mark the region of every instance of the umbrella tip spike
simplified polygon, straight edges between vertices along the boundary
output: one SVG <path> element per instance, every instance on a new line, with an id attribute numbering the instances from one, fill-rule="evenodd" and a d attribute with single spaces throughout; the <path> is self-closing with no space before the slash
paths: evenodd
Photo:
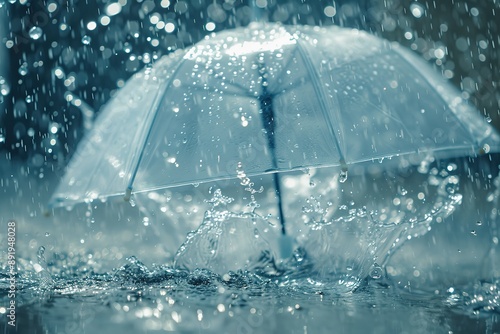
<path id="1" fill-rule="evenodd" d="M 132 188 L 131 187 L 127 187 L 126 192 L 125 190 L 124 201 L 129 202 L 131 197 L 132 192 Z"/>

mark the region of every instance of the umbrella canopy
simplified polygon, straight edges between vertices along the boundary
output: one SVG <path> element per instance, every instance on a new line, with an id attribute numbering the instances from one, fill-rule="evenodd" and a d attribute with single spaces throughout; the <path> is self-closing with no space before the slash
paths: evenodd
<path id="1" fill-rule="evenodd" d="M 341 166 L 345 169 L 350 165 L 387 157 L 409 155 L 427 152 L 442 158 L 483 153 L 500 150 L 500 137 L 491 126 L 427 65 L 401 47 L 360 31 L 335 27 L 327 28 L 255 24 L 251 26 L 211 35 L 188 50 L 165 56 L 129 80 L 100 114 L 94 128 L 82 142 L 50 202 L 52 206 L 68 205 L 100 198 L 237 177 L 237 163 L 242 162 L 247 176 L 295 170 L 310 167 Z"/>

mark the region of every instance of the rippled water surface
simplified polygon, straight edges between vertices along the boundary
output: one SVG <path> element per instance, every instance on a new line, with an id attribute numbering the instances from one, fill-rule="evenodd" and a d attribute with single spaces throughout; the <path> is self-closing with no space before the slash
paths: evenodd
<path id="1" fill-rule="evenodd" d="M 411 292 L 397 287 L 395 282 L 367 280 L 355 291 L 347 294 L 338 294 L 329 290 L 328 282 L 322 284 L 301 276 L 271 277 L 242 272 L 232 272 L 221 276 L 205 270 L 186 271 L 173 269 L 169 266 L 147 267 L 134 257 L 127 259 L 122 267 L 111 273 L 94 273 L 91 266 L 82 259 L 75 261 L 81 263 L 58 272 L 50 283 L 26 271 L 21 275 L 18 302 L 22 304 L 17 313 L 18 331 L 24 333 L 73 333 L 112 332 L 133 333 L 169 331 L 184 332 L 216 332 L 225 331 L 239 333 L 268 332 L 312 333 L 332 331 L 358 333 L 364 332 L 379 333 L 395 332 L 402 333 L 490 333 L 498 331 L 498 313 L 500 309 L 500 295 L 497 286 L 491 283 L 479 283 L 458 289 L 427 293 Z M 72 262 L 76 259 L 58 261 L 57 265 Z"/>

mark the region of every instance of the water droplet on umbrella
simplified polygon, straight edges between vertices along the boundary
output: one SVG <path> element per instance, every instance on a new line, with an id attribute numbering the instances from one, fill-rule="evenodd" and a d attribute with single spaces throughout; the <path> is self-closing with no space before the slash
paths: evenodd
<path id="1" fill-rule="evenodd" d="M 29 35 L 33 40 L 37 40 L 41 38 L 43 34 L 43 30 L 39 27 L 35 26 L 29 30 Z"/>

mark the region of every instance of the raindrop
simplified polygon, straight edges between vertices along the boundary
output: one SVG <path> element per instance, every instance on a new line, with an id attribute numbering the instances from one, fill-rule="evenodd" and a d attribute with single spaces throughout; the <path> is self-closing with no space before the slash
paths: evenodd
<path id="1" fill-rule="evenodd" d="M 482 222 L 481 221 L 477 221 L 476 224 L 476 225 L 481 226 L 482 224 Z"/>
<path id="2" fill-rule="evenodd" d="M 118 14 L 121 12 L 122 8 L 121 4 L 117 2 L 113 3 L 108 4 L 105 10 L 107 15 L 109 16 L 113 16 Z"/>
<path id="3" fill-rule="evenodd" d="M 333 6 L 326 6 L 324 9 L 324 14 L 328 17 L 334 17 L 336 14 L 336 8 Z"/>
<path id="4" fill-rule="evenodd" d="M 84 45 L 89 45 L 91 41 L 91 37 L 87 35 L 86 35 L 82 37 L 82 40 L 81 40 Z"/>
<path id="5" fill-rule="evenodd" d="M 97 23 L 95 21 L 91 21 L 87 23 L 87 29 L 93 31 L 91 30 L 95 30 L 97 26 Z"/>
<path id="6" fill-rule="evenodd" d="M 29 35 L 33 40 L 37 40 L 41 38 L 43 34 L 43 30 L 39 27 L 35 26 L 29 30 Z"/>
<path id="7" fill-rule="evenodd" d="M 267 0 L 256 0 L 255 5 L 260 8 L 262 8 L 262 9 L 267 7 L 268 3 L 267 4 Z"/>
<path id="8" fill-rule="evenodd" d="M 51 13 L 55 12 L 57 10 L 58 4 L 55 2 L 50 2 L 47 7 L 47 10 Z"/>
<path id="9" fill-rule="evenodd" d="M 125 53 L 130 53 L 132 50 L 132 45 L 131 47 L 130 43 L 126 42 L 124 45 L 124 48 L 123 49 Z"/>
<path id="10" fill-rule="evenodd" d="M 10 87 L 7 82 L 2 83 L 1 79 L 0 82 L 0 94 L 4 96 L 7 96 L 10 92 Z"/>
<path id="11" fill-rule="evenodd" d="M 410 5 L 410 10 L 412 14 L 415 18 L 421 18 L 424 14 L 425 11 L 422 5 L 416 2 L 415 2 Z"/>
<path id="12" fill-rule="evenodd" d="M 104 26 L 105 26 L 109 25 L 111 20 L 110 19 L 108 16 L 102 16 L 100 19 L 100 24 Z"/>
<path id="13" fill-rule="evenodd" d="M 215 30 L 216 26 L 215 23 L 211 22 L 209 22 L 205 25 L 205 29 L 210 32 L 214 30 Z"/>
<path id="14" fill-rule="evenodd" d="M 18 71 L 21 76 L 24 76 L 28 74 L 28 65 L 27 63 L 23 63 L 19 68 Z"/>
<path id="15" fill-rule="evenodd" d="M 172 33 L 175 29 L 175 25 L 171 22 L 167 23 L 166 22 L 164 30 L 168 33 Z"/>
<path id="16" fill-rule="evenodd" d="M 45 234 L 46 237 L 49 237 L 50 235 L 49 231 L 48 233 L 47 231 Z"/>

